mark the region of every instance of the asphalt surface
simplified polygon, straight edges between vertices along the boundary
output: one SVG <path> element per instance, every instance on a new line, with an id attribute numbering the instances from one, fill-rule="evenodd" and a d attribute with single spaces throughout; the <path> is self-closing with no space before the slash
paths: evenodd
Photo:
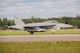
<path id="1" fill-rule="evenodd" d="M 34 41 L 80 41 L 80 34 L 49 34 L 47 35 L 0 35 L 0 42 L 20 42 L 27 41 L 25 42 Z"/>

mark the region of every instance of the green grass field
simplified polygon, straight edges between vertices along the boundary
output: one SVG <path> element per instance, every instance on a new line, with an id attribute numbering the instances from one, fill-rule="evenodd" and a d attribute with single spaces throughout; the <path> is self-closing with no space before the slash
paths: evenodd
<path id="1" fill-rule="evenodd" d="M 57 30 L 53 33 L 56 34 L 80 34 L 80 29 L 60 29 L 62 30 Z M 6 35 L 13 34 L 11 35 L 16 34 L 28 34 L 30 33 L 26 31 L 16 30 L 0 30 L 0 35 Z M 52 34 L 52 32 L 50 31 L 46 31 L 48 32 L 36 32 L 33 34 Z"/>
<path id="2" fill-rule="evenodd" d="M 59 30 L 55 31 L 55 34 L 80 34 L 80 29 L 61 29 L 63 30 Z"/>
<path id="3" fill-rule="evenodd" d="M 80 41 L 73 41 L 67 42 L 69 41 L 64 42 L 62 41 L 60 42 L 0 42 L 0 53 L 80 53 Z"/>

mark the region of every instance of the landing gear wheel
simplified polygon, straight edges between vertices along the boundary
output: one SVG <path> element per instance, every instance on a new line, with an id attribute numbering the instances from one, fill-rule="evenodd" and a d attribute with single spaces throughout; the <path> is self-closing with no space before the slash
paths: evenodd
<path id="1" fill-rule="evenodd" d="M 30 32 L 30 34 L 33 34 L 35 32 Z"/>

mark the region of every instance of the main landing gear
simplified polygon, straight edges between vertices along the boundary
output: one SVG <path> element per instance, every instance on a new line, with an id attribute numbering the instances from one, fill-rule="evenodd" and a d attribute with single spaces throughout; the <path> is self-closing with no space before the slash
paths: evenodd
<path id="1" fill-rule="evenodd" d="M 35 32 L 30 32 L 30 34 L 33 34 Z"/>

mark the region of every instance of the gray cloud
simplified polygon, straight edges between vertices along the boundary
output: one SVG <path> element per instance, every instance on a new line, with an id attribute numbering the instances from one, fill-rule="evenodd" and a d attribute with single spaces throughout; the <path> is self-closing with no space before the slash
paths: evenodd
<path id="1" fill-rule="evenodd" d="M 42 16 L 40 17 L 46 16 L 44 17 L 53 16 L 75 16 L 76 14 L 80 14 L 80 2 L 79 4 L 80 1 L 78 0 L 58 0 L 60 1 L 54 0 L 43 0 L 45 1 L 41 0 L 0 0 L 0 7 L 1 5 L 0 10 L 0 16 L 12 16 L 16 15 L 21 16 L 25 16 L 26 14 L 26 18 L 28 16 L 33 16 L 31 15 L 36 16 Z"/>

